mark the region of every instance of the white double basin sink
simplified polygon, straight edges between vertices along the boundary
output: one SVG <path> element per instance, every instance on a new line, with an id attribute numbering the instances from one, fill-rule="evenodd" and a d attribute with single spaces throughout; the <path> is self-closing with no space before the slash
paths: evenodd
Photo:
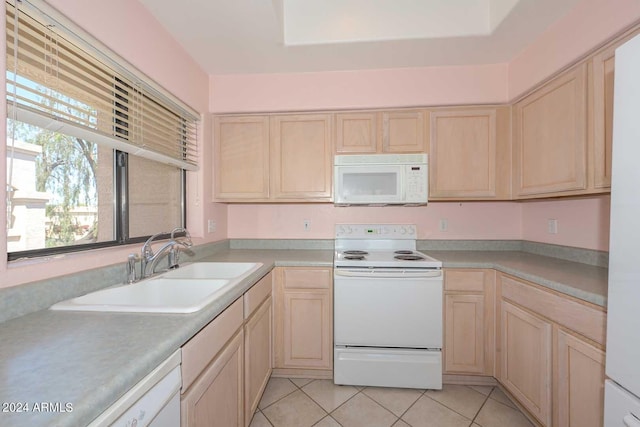
<path id="1" fill-rule="evenodd" d="M 202 262 L 188 265 L 136 283 L 109 288 L 58 303 L 52 306 L 51 310 L 86 311 L 151 313 L 193 313 L 199 311 L 229 289 L 260 268 L 263 263 L 221 262 Z"/>

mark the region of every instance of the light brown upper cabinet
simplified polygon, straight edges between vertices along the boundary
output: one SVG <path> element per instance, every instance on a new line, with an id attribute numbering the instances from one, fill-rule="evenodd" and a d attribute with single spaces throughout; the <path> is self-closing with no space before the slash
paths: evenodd
<path id="1" fill-rule="evenodd" d="M 338 154 L 363 153 L 374 153 L 378 152 L 378 140 L 377 133 L 378 113 L 374 112 L 354 112 L 352 113 L 340 113 L 336 114 L 336 143 L 335 152 Z"/>
<path id="2" fill-rule="evenodd" d="M 594 56 L 591 63 L 592 69 L 593 107 L 592 124 L 593 138 L 594 188 L 610 188 L 611 182 L 612 127 L 613 121 L 614 61 L 616 45 L 608 48 Z"/>
<path id="3" fill-rule="evenodd" d="M 429 170 L 430 174 L 429 191 L 430 199 L 506 199 L 510 198 L 510 112 L 510 107 L 493 108 L 445 109 L 432 111 L 430 115 L 430 147 Z"/>
<path id="4" fill-rule="evenodd" d="M 214 117 L 214 136 L 215 200 L 223 202 L 309 202 L 330 201 L 332 196 L 332 165 L 333 161 L 332 114 L 301 114 L 295 115 L 250 116 L 232 116 Z"/>
<path id="5" fill-rule="evenodd" d="M 424 128 L 427 124 L 425 117 L 425 111 L 421 110 L 400 110 L 396 111 L 381 112 L 381 131 L 382 153 L 418 153 L 427 151 L 426 137 L 428 130 Z"/>
<path id="6" fill-rule="evenodd" d="M 590 76 L 590 105 L 592 109 L 590 113 L 590 130 L 592 134 L 590 140 L 590 166 L 591 173 L 590 185 L 595 192 L 610 192 L 611 178 L 611 173 L 613 121 L 615 58 L 615 49 L 639 33 L 637 29 L 631 31 L 596 53 L 590 60 L 591 71 Z"/>
<path id="7" fill-rule="evenodd" d="M 278 201 L 290 200 L 321 201 L 330 201 L 332 194 L 333 149 L 332 143 L 331 120 L 331 114 L 318 114 L 314 115 L 284 115 L 271 117 L 271 165 L 272 169 L 271 178 L 271 197 Z"/>
<path id="8" fill-rule="evenodd" d="M 416 153 L 426 152 L 428 134 L 427 130 L 428 124 L 425 118 L 425 110 L 398 110 L 394 111 L 370 112 L 348 112 L 336 114 L 336 143 L 335 154 Z"/>
<path id="9" fill-rule="evenodd" d="M 513 135 L 514 192 L 516 196 L 521 198 L 579 193 L 586 189 L 587 133 L 587 98 L 586 85 L 587 69 L 586 64 L 582 64 L 556 78 L 546 85 L 526 97 L 515 105 Z"/>
<path id="10" fill-rule="evenodd" d="M 231 116 L 229 117 L 216 117 L 214 121 L 214 159 L 215 187 L 215 198 L 240 200 L 267 199 L 269 195 L 269 116 L 251 116 L 239 117 Z"/>

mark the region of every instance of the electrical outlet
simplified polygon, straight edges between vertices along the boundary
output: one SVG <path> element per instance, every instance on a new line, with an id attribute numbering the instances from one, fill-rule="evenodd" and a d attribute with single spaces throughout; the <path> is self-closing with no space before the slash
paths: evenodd
<path id="1" fill-rule="evenodd" d="M 557 219 L 548 219 L 548 233 L 551 234 L 557 234 L 558 232 L 558 223 Z"/>
<path id="2" fill-rule="evenodd" d="M 311 221 L 307 219 L 303 220 L 303 227 L 304 231 L 310 231 L 311 227 Z"/>
<path id="3" fill-rule="evenodd" d="M 439 224 L 439 230 L 442 232 L 447 232 L 448 230 L 448 220 L 446 219 L 440 219 Z"/>
<path id="4" fill-rule="evenodd" d="M 209 219 L 207 224 L 208 228 L 208 232 L 211 233 L 215 232 L 216 230 L 216 223 L 214 220 L 210 219 Z"/>

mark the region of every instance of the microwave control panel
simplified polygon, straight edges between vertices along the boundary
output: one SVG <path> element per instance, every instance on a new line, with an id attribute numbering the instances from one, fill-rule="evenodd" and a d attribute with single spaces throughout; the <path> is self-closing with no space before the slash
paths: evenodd
<path id="1" fill-rule="evenodd" d="M 419 200 L 423 198 L 427 195 L 427 184 L 428 180 L 427 175 L 427 168 L 423 165 L 406 165 L 405 180 L 406 178 L 406 198 L 408 202 L 415 200 Z"/>

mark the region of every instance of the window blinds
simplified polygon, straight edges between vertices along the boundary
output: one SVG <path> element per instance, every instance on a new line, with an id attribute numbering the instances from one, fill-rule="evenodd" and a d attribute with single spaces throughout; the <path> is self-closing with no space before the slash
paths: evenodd
<path id="1" fill-rule="evenodd" d="M 180 107 L 124 68 L 116 67 L 91 52 L 90 46 L 83 46 L 81 38 L 25 2 L 16 2 L 15 6 L 7 2 L 7 98 L 9 117 L 54 131 L 85 139 L 149 159 L 174 165 L 187 170 L 197 170 L 197 115 Z"/>

